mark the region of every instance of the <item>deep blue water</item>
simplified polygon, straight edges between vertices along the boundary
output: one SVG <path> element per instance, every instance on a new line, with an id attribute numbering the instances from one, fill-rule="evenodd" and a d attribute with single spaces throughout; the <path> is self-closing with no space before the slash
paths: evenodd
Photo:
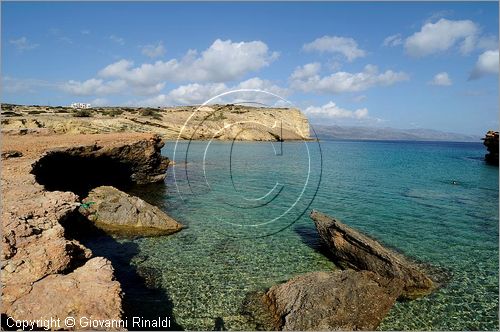
<path id="1" fill-rule="evenodd" d="M 329 214 L 415 259 L 428 264 L 447 277 L 445 286 L 429 296 L 410 302 L 397 303 L 380 326 L 381 330 L 498 330 L 499 257 L 498 252 L 498 168 L 483 163 L 485 147 L 480 143 L 340 141 L 276 143 L 238 142 L 233 145 L 229 142 L 179 142 L 175 151 L 175 166 L 169 168 L 166 186 L 143 187 L 143 197 L 159 206 L 187 227 L 179 233 L 164 237 L 120 239 L 121 243 L 133 242 L 139 251 L 132 263 L 137 268 L 159 271 L 159 286 L 169 297 L 176 322 L 186 329 L 213 329 L 215 320 L 222 321 L 226 329 L 249 330 L 256 328 L 241 312 L 242 303 L 248 293 L 261 290 L 305 272 L 335 269 L 334 265 L 323 255 L 315 228 L 308 215 L 313 208 Z M 175 142 L 168 142 L 162 152 L 173 160 Z"/>

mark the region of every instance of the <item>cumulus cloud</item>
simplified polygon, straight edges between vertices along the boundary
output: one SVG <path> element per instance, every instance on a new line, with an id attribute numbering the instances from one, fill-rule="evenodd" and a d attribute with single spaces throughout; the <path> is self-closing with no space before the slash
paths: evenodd
<path id="1" fill-rule="evenodd" d="M 392 35 L 385 38 L 383 42 L 383 46 L 387 46 L 394 47 L 402 44 L 403 42 L 403 38 L 402 40 L 401 34 L 394 34 L 396 35 Z"/>
<path id="2" fill-rule="evenodd" d="M 106 67 L 99 72 L 100 76 L 106 78 L 122 79 L 133 85 L 153 85 L 162 81 L 181 82 L 221 82 L 230 81 L 240 78 L 249 72 L 256 71 L 268 65 L 278 57 L 278 52 L 270 52 L 267 45 L 263 41 L 235 42 L 217 39 L 211 46 L 200 54 L 194 50 L 190 50 L 182 59 L 173 59 L 166 61 L 157 61 L 153 63 L 146 63 L 133 68 L 133 62 L 126 60 L 121 60 Z"/>
<path id="3" fill-rule="evenodd" d="M 9 40 L 9 43 L 13 45 L 17 50 L 21 52 L 24 51 L 32 50 L 39 46 L 39 44 L 36 44 L 29 41 L 28 38 L 23 36 L 17 39 L 11 40 Z"/>
<path id="4" fill-rule="evenodd" d="M 183 105 L 202 104 L 210 99 L 226 92 L 243 89 L 247 91 L 239 91 L 216 98 L 213 102 L 218 103 L 252 102 L 268 104 L 272 105 L 280 99 L 268 94 L 253 90 L 259 90 L 266 91 L 284 98 L 288 94 L 288 90 L 274 84 L 270 81 L 255 77 L 231 86 L 229 86 L 224 83 L 208 83 L 204 84 L 194 83 L 182 85 L 164 94 L 161 94 L 135 103 L 137 104 L 151 106 Z"/>
<path id="5" fill-rule="evenodd" d="M 326 76 L 320 76 L 318 67 L 311 67 L 316 70 L 306 70 L 307 65 L 311 69 L 310 63 L 304 66 L 296 68 L 290 77 L 290 86 L 295 89 L 306 92 L 331 93 L 356 92 L 366 90 L 372 87 L 379 86 L 388 86 L 398 82 L 408 80 L 409 76 L 404 72 L 397 72 L 390 70 L 380 73 L 375 65 L 367 65 L 362 72 L 352 73 L 340 71 Z"/>
<path id="6" fill-rule="evenodd" d="M 433 79 L 429 82 L 429 84 L 439 86 L 448 86 L 452 85 L 452 81 L 449 77 L 448 73 L 446 72 L 441 72 L 437 74 L 436 74 Z"/>
<path id="7" fill-rule="evenodd" d="M 469 20 L 459 20 L 455 21 L 442 18 L 435 23 L 430 22 L 423 25 L 420 31 L 413 34 L 405 40 L 405 49 L 408 54 L 415 57 L 421 57 L 445 51 L 453 47 L 458 44 L 460 49 L 461 53 L 466 54 L 470 53 L 476 46 L 479 31 L 479 27 L 473 22 Z"/>
<path id="8" fill-rule="evenodd" d="M 486 51 L 479 56 L 474 68 L 469 76 L 469 80 L 477 79 L 489 74 L 494 74 L 498 75 L 499 71 L 499 50 L 490 50 Z"/>
<path id="9" fill-rule="evenodd" d="M 323 53 L 336 53 L 341 54 L 346 57 L 348 61 L 352 61 L 358 58 L 363 57 L 367 54 L 365 51 L 359 48 L 357 43 L 354 39 L 350 38 L 334 36 L 322 36 L 324 37 L 318 38 L 311 42 L 303 45 L 303 49 L 308 52 L 313 51 L 317 51 Z"/>
<path id="10" fill-rule="evenodd" d="M 165 53 L 165 49 L 162 42 L 161 41 L 156 44 L 150 44 L 142 46 L 141 49 L 142 54 L 143 54 L 151 58 L 162 57 Z"/>
<path id="11" fill-rule="evenodd" d="M 123 80 L 119 80 L 109 81 L 106 82 L 101 79 L 94 79 L 94 78 L 82 82 L 80 81 L 71 80 L 65 83 L 61 86 L 62 90 L 74 95 L 79 95 L 83 96 L 88 95 L 105 95 L 117 93 L 122 91 L 126 88 L 126 84 Z"/>
<path id="12" fill-rule="evenodd" d="M 369 118 L 368 113 L 368 109 L 364 108 L 358 109 L 353 111 L 342 108 L 332 101 L 331 101 L 326 104 L 318 107 L 314 106 L 309 106 L 303 111 L 308 115 L 312 117 L 327 119 L 352 119 L 361 120 Z"/>

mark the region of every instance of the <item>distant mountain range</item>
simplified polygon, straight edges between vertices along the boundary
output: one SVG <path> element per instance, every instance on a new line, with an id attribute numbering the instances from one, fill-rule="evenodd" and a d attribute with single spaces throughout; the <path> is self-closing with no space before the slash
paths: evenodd
<path id="1" fill-rule="evenodd" d="M 370 140 L 405 140 L 428 141 L 450 141 L 473 142 L 481 142 L 481 136 L 475 135 L 470 135 L 440 131 L 429 129 L 398 129 L 386 127 L 382 128 L 378 127 L 344 126 L 333 125 L 329 126 L 323 125 L 312 125 L 319 139 L 347 139 Z M 311 130 L 311 135 L 313 138 L 314 134 Z"/>

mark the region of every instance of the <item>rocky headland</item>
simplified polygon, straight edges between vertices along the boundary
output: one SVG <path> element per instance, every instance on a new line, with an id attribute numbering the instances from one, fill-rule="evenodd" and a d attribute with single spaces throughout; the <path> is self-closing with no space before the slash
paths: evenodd
<path id="1" fill-rule="evenodd" d="M 162 108 L 126 107 L 95 107 L 88 109 L 77 110 L 72 108 L 59 106 L 55 107 L 46 106 L 2 104 L 2 116 L 1 123 L 3 132 L 17 132 L 21 130 L 28 133 L 34 130 L 43 130 L 49 133 L 70 134 L 91 134 L 121 132 L 139 132 L 156 133 L 164 139 L 227 140 L 243 140 L 264 141 L 309 139 L 309 124 L 307 118 L 298 109 L 280 108 L 254 107 L 230 104 L 226 105 L 191 106 Z"/>
<path id="2" fill-rule="evenodd" d="M 20 320 L 31 320 L 56 318 L 91 316 L 95 319 L 120 319 L 122 315 L 122 290 L 119 282 L 115 280 L 114 270 L 109 260 L 102 257 L 95 257 L 91 251 L 69 235 L 63 224 L 78 228 L 78 209 L 82 207 L 81 200 L 97 185 L 123 186 L 127 184 L 156 182 L 164 179 L 168 160 L 159 154 L 163 143 L 158 136 L 146 134 L 66 135 L 4 135 L 2 137 L 2 165 L 1 174 L 2 188 L 2 254 L 1 258 L 2 314 Z M 135 207 L 140 206 L 147 222 L 155 218 L 165 222 L 165 217 L 153 209 L 153 213 L 147 212 L 148 206 L 124 193 L 118 195 Z M 169 219 L 169 232 L 179 230 L 181 225 Z M 107 204 L 100 202 L 100 208 L 104 211 Z M 72 328 L 62 325 L 63 330 Z"/>
<path id="3" fill-rule="evenodd" d="M 488 152 L 485 156 L 485 161 L 490 164 L 494 165 L 498 165 L 499 163 L 499 132 L 490 130 L 491 131 L 488 131 L 483 139 L 483 143 L 486 147 Z"/>

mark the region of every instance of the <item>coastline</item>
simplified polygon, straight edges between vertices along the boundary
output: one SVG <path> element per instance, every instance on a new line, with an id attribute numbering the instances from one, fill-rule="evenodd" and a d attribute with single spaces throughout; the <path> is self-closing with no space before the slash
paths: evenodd
<path id="1" fill-rule="evenodd" d="M 78 241 L 70 236 L 64 225 L 71 225 L 81 198 L 71 191 L 48 190 L 37 181 L 37 174 L 33 169 L 43 158 L 54 153 L 67 152 L 89 156 L 90 151 L 117 158 L 124 163 L 130 163 L 134 172 L 129 179 L 135 183 L 148 183 L 162 181 L 165 176 L 166 165 L 159 153 L 163 144 L 157 135 L 135 133 L 127 134 L 20 136 L 2 135 L 2 153 L 15 150 L 20 156 L 2 158 L 1 178 L 3 235 L 2 240 L 2 287 L 3 313 L 17 320 L 31 320 L 43 318 L 87 317 L 91 316 L 97 319 L 120 319 L 123 312 L 121 284 L 116 280 L 114 268 L 109 260 L 95 255 Z M 71 326 L 61 326 L 65 329 Z"/>

